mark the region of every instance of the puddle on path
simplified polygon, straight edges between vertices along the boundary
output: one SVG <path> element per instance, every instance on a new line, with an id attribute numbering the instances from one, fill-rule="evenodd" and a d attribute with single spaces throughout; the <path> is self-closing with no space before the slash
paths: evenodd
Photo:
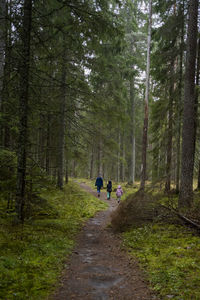
<path id="1" fill-rule="evenodd" d="M 89 249 L 85 249 L 82 253 L 79 253 L 80 258 L 81 256 L 81 261 L 84 263 L 90 263 L 88 264 L 92 263 L 93 259 L 93 256 L 97 255 L 96 254 L 91 252 L 93 251 Z"/>
<path id="2" fill-rule="evenodd" d="M 94 224 L 95 225 L 100 226 L 101 225 L 101 221 L 95 218 L 94 218 L 92 219 L 91 219 L 90 223 Z"/>
<path id="3" fill-rule="evenodd" d="M 91 233 L 86 233 L 86 236 L 89 237 L 93 237 L 95 235 Z"/>
<path id="4" fill-rule="evenodd" d="M 89 279 L 89 284 L 93 287 L 91 288 L 100 289 L 109 289 L 114 286 L 118 284 L 122 279 L 121 277 L 118 278 L 107 275 L 103 275 L 105 276 L 93 276 L 93 278 Z"/>
<path id="5" fill-rule="evenodd" d="M 95 300 L 109 300 L 109 296 L 102 292 L 98 293 L 93 293 L 94 297 Z"/>
<path id="6" fill-rule="evenodd" d="M 104 274 L 111 271 L 110 270 L 110 269 L 106 267 L 98 265 L 94 266 L 90 266 L 86 267 L 84 273 L 87 273 L 92 274 L 90 273 L 97 274 Z"/>

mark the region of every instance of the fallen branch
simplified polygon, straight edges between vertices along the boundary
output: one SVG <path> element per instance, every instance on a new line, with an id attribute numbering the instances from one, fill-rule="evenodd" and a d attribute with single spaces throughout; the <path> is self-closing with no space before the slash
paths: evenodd
<path id="1" fill-rule="evenodd" d="M 181 219 L 188 223 L 194 227 L 200 230 L 200 225 L 195 222 L 192 220 L 179 213 L 176 209 L 168 207 L 164 205 L 160 205 L 163 207 L 166 209 L 167 209 L 172 212 Z"/>

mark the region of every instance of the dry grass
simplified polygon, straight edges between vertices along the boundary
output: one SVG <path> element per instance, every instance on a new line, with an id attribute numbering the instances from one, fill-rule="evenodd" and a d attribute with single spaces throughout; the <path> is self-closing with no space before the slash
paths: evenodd
<path id="1" fill-rule="evenodd" d="M 114 211 L 112 215 L 111 224 L 113 228 L 114 231 L 122 232 L 123 231 L 130 227 L 138 227 L 146 224 L 147 223 L 151 222 L 155 219 L 154 218 L 158 216 L 159 205 L 157 201 L 156 197 L 153 197 L 149 194 L 145 194 L 139 191 L 135 193 L 128 196 L 127 199 L 118 206 L 117 210 Z"/>

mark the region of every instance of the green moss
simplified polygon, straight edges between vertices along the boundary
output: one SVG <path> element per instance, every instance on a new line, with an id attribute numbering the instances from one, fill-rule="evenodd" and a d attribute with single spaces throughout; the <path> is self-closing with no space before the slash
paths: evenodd
<path id="1" fill-rule="evenodd" d="M 74 246 L 75 235 L 85 220 L 93 216 L 98 211 L 106 208 L 106 204 L 80 189 L 78 185 L 71 182 L 65 188 L 63 192 L 49 186 L 41 195 L 41 205 L 38 204 L 37 209 L 31 219 L 27 221 L 23 226 L 13 226 L 10 218 L 1 218 L 0 241 L 0 299 L 20 299 L 44 299 L 55 287 L 68 256 L 71 252 Z M 42 204 L 46 202 L 46 206 Z"/>
<path id="2" fill-rule="evenodd" d="M 168 299 L 169 294 L 175 299 L 200 299 L 200 238 L 193 235 L 186 229 L 180 226 L 159 224 L 155 224 L 141 228 L 132 230 L 123 234 L 124 240 L 124 245 L 130 249 L 132 255 L 136 256 L 138 258 L 141 265 L 144 269 L 153 288 L 163 299 Z"/>

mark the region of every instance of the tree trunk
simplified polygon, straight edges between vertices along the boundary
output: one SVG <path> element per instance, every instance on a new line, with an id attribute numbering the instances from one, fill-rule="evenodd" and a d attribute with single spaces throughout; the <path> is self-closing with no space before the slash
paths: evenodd
<path id="1" fill-rule="evenodd" d="M 94 151 L 93 146 L 91 150 L 90 165 L 90 175 L 89 176 L 91 180 L 93 177 L 93 173 L 94 159 Z"/>
<path id="2" fill-rule="evenodd" d="M 134 83 L 133 79 L 131 79 L 130 84 L 130 95 L 131 113 L 131 145 L 132 149 L 131 154 L 131 176 L 130 181 L 133 185 L 135 181 L 135 109 L 134 92 Z"/>
<path id="3" fill-rule="evenodd" d="M 1 111 L 2 101 L 2 96 L 3 82 L 4 68 L 5 54 L 6 36 L 6 0 L 1 0 L 0 3 L 0 109 Z"/>
<path id="4" fill-rule="evenodd" d="M 173 105 L 173 90 L 174 82 L 173 84 L 174 76 L 173 78 L 174 70 L 174 62 L 172 62 L 171 67 L 171 78 L 169 95 L 169 99 L 168 118 L 168 129 L 167 154 L 166 173 L 166 179 L 165 188 L 165 192 L 169 192 L 170 191 L 171 183 L 171 170 L 172 152 L 172 131 Z"/>
<path id="5" fill-rule="evenodd" d="M 65 175 L 65 183 L 68 184 L 69 180 L 69 176 L 68 171 L 69 167 L 68 169 L 68 161 L 66 158 L 66 162 Z"/>
<path id="6" fill-rule="evenodd" d="M 117 161 L 117 182 L 121 181 L 120 180 L 120 158 L 121 154 L 120 156 L 121 148 L 121 135 L 119 130 L 118 135 L 118 146 Z"/>
<path id="7" fill-rule="evenodd" d="M 30 52 L 30 41 L 31 29 L 32 7 L 32 0 L 25 0 L 24 3 L 23 30 L 22 28 L 22 42 L 21 61 L 19 73 L 20 77 L 20 88 L 19 111 L 19 128 L 18 151 L 17 178 L 16 201 L 15 206 L 18 220 L 24 222 L 24 207 L 25 201 L 26 171 L 27 149 L 27 129 L 28 107 L 28 102 L 29 80 L 29 74 Z"/>
<path id="8" fill-rule="evenodd" d="M 47 126 L 46 141 L 46 171 L 47 175 L 50 175 L 50 119 L 51 121 L 50 116 L 50 114 L 48 114 L 47 119 Z"/>
<path id="9" fill-rule="evenodd" d="M 155 145 L 155 146 L 153 145 L 152 155 L 153 155 L 152 171 L 152 180 L 154 184 L 158 179 L 159 169 L 159 146 Z"/>
<path id="10" fill-rule="evenodd" d="M 99 141 L 97 159 L 97 172 L 98 174 L 96 175 L 102 175 L 103 170 L 102 163 L 102 145 L 101 136 L 99 136 Z"/>
<path id="11" fill-rule="evenodd" d="M 145 99 L 144 118 L 143 134 L 142 149 L 142 161 L 141 176 L 140 189 L 143 190 L 144 190 L 145 186 L 146 176 L 146 167 L 147 147 L 147 143 L 148 123 L 148 110 L 149 96 L 149 92 L 150 72 L 150 55 L 151 35 L 152 15 L 152 0 L 149 0 L 149 20 L 148 29 L 147 48 L 147 57 L 146 76 L 146 82 Z"/>
<path id="12" fill-rule="evenodd" d="M 40 126 L 38 132 L 39 130 L 38 135 L 39 135 L 38 140 L 39 144 L 38 142 L 38 161 L 40 168 L 44 168 L 45 160 L 45 154 L 44 150 L 45 146 L 45 136 L 44 132 L 45 124 L 45 117 L 43 113 L 40 113 L 39 117 L 40 121 Z"/>
<path id="13" fill-rule="evenodd" d="M 197 63 L 196 80 L 196 86 L 197 88 L 199 86 L 200 69 L 200 38 L 199 36 L 198 45 L 198 50 Z M 198 89 L 196 88 L 195 95 L 196 114 L 196 131 L 198 126 L 199 125 L 197 120 L 198 114 L 198 98 L 199 94 Z M 200 161 L 199 159 L 199 163 L 198 180 L 197 188 L 199 191 L 200 187 Z"/>
<path id="14" fill-rule="evenodd" d="M 123 182 L 125 181 L 125 140 L 124 131 L 123 133 L 121 145 L 122 158 L 120 171 L 120 175 Z"/>
<path id="15" fill-rule="evenodd" d="M 187 42 L 186 65 L 185 77 L 184 96 L 183 123 L 182 138 L 182 154 L 181 175 L 180 196 L 179 194 L 178 205 L 179 209 L 191 207 L 193 200 L 193 176 L 195 144 L 195 62 L 196 58 L 197 38 L 197 26 L 198 4 L 198 0 L 189 0 L 189 16 L 188 27 Z"/>
<path id="16" fill-rule="evenodd" d="M 62 80 L 61 78 L 62 84 L 61 90 L 60 109 L 60 127 L 59 134 L 58 153 L 58 171 L 57 186 L 61 189 L 63 189 L 64 181 L 64 164 L 65 156 L 64 158 L 65 152 L 65 141 L 66 121 L 65 113 L 66 105 L 66 53 L 65 36 L 63 36 L 63 52 L 62 71 Z"/>
<path id="17" fill-rule="evenodd" d="M 200 159 L 199 161 L 198 172 L 198 177 L 197 188 L 199 191 L 200 187 Z"/>
<path id="18" fill-rule="evenodd" d="M 181 7 L 182 23 L 181 33 L 180 52 L 180 63 L 179 76 L 178 93 L 177 112 L 177 135 L 176 154 L 176 162 L 177 160 L 176 167 L 176 191 L 178 194 L 180 187 L 180 162 L 181 148 L 180 150 L 181 144 L 181 121 L 182 101 L 182 92 L 183 72 L 183 62 L 184 42 L 184 6 L 185 8 L 184 0 Z"/>
<path id="19" fill-rule="evenodd" d="M 180 61 L 179 80 L 178 93 L 177 112 L 177 135 L 176 154 L 176 191 L 178 194 L 180 187 L 180 158 L 181 150 L 180 152 L 181 138 L 181 116 L 182 98 L 182 86 L 183 72 L 183 68 L 182 64 L 183 60 L 183 31 L 182 33 L 181 43 L 180 52 Z"/>
<path id="20" fill-rule="evenodd" d="M 2 77 L 0 78 L 1 82 L 0 101 L 0 111 L 2 112 L 3 120 L 0 131 L 1 131 L 1 143 L 4 148 L 9 148 L 10 146 L 10 130 L 8 125 L 9 121 L 9 118 L 7 112 L 8 107 L 7 106 L 10 97 L 9 92 L 9 86 L 11 70 L 11 37 L 12 25 L 10 20 L 9 19 L 9 15 L 8 10 L 12 15 L 12 1 L 10 1 L 9 6 L 8 8 L 8 4 L 7 2 L 5 10 L 4 23 L 2 20 L 2 27 L 4 24 L 4 28 L 2 31 L 3 36 L 4 40 L 1 45 L 2 49 L 2 55 L 3 55 L 1 63 L 2 64 L 1 69 L 2 74 L 1 75 Z M 2 8 L 3 9 L 4 9 L 4 4 Z M 4 13 L 3 11 L 1 12 Z"/>

